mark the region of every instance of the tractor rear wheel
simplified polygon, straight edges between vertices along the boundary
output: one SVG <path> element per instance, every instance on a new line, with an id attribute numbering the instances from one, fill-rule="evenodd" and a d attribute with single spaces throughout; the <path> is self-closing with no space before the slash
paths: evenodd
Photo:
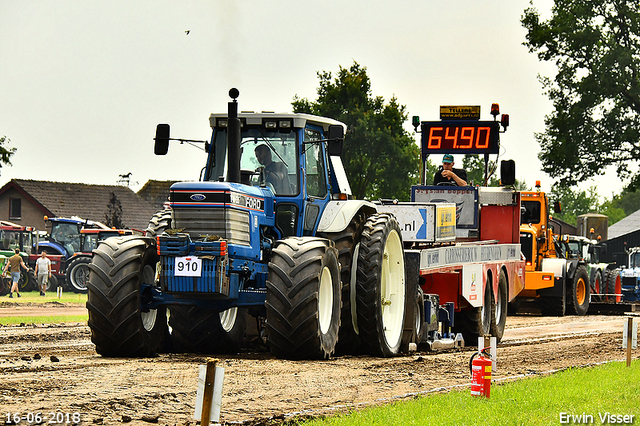
<path id="1" fill-rule="evenodd" d="M 356 285 L 357 321 L 360 338 L 371 354 L 385 357 L 397 355 L 401 348 L 406 310 L 406 298 L 415 296 L 407 293 L 404 266 L 404 254 L 400 228 L 395 218 L 388 214 L 376 214 L 369 217 L 365 223 L 358 252 Z"/>
<path id="2" fill-rule="evenodd" d="M 201 353 L 211 354 L 215 353 L 232 354 L 239 352 L 243 340 L 246 323 L 246 310 L 235 307 L 221 312 L 216 310 L 203 308 L 196 306 L 184 306 L 176 305 L 170 307 L 169 324 L 172 330 L 171 336 L 174 350 L 178 352 Z"/>
<path id="3" fill-rule="evenodd" d="M 163 233 L 167 229 L 171 227 L 171 209 L 164 209 L 155 213 L 150 220 L 148 226 L 145 230 L 145 236 L 154 238 Z"/>
<path id="4" fill-rule="evenodd" d="M 75 293 L 87 293 L 87 284 L 89 273 L 89 265 L 91 262 L 91 257 L 82 255 L 80 256 L 75 256 L 69 264 L 67 268 L 65 280 L 69 289 Z"/>
<path id="5" fill-rule="evenodd" d="M 18 284 L 18 288 L 20 292 L 29 292 L 37 289 L 38 287 L 36 278 L 34 274 L 31 270 L 21 270 L 20 277 Z"/>
<path id="6" fill-rule="evenodd" d="M 508 291 L 507 278 L 505 272 L 501 270 L 499 278 L 497 294 L 495 298 L 495 303 L 492 304 L 492 312 L 490 332 L 491 336 L 495 336 L 498 342 L 500 342 L 504 333 L 507 317 L 508 295 Z"/>
<path id="7" fill-rule="evenodd" d="M 153 356 L 160 347 L 167 328 L 166 311 L 164 307 L 143 310 L 142 301 L 149 298 L 142 292 L 143 285 L 154 286 L 158 259 L 155 246 L 152 239 L 138 236 L 111 237 L 102 242 L 95 251 L 89 268 L 88 295 L 87 307 L 89 316 L 88 323 L 91 330 L 91 339 L 100 355 L 114 357 L 142 357 Z"/>
<path id="8" fill-rule="evenodd" d="M 615 269 L 610 272 L 607 280 L 606 293 L 614 296 L 608 296 L 608 303 L 620 303 L 622 300 L 622 289 L 620 273 L 619 269 Z"/>
<path id="9" fill-rule="evenodd" d="M 331 233 L 319 234 L 319 236 L 334 241 L 337 250 L 339 254 L 339 261 L 341 268 L 341 279 L 342 285 L 341 298 L 342 302 L 341 315 L 341 322 L 336 350 L 336 355 L 355 354 L 359 352 L 360 344 L 357 327 L 355 294 L 357 262 L 357 258 L 362 230 L 364 222 L 364 217 L 356 215 L 348 226 L 344 231 L 337 233 Z"/>
<path id="10" fill-rule="evenodd" d="M 277 242 L 273 248 L 266 285 L 266 330 L 268 343 L 272 352 L 278 357 L 292 359 L 327 359 L 334 353 L 340 324 L 341 295 L 340 266 L 338 260 L 338 251 L 329 240 L 310 237 L 291 237 Z"/>
<path id="11" fill-rule="evenodd" d="M 595 303 L 596 302 L 600 302 L 605 300 L 605 297 L 601 296 L 602 294 L 606 293 L 606 284 L 608 275 L 606 271 L 605 272 L 604 278 L 599 270 L 597 270 L 594 275 L 594 279 L 590 284 L 590 293 Z"/>

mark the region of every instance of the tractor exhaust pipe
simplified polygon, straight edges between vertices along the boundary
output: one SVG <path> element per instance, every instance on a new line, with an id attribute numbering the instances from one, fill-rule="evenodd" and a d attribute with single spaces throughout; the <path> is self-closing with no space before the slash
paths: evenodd
<path id="1" fill-rule="evenodd" d="M 232 88 L 229 92 L 229 96 L 234 100 L 228 103 L 228 131 L 227 135 L 228 149 L 228 163 L 227 182 L 241 183 L 240 163 L 241 157 L 240 147 L 241 139 L 241 122 L 238 116 L 238 104 L 236 99 L 239 95 L 238 89 Z"/>

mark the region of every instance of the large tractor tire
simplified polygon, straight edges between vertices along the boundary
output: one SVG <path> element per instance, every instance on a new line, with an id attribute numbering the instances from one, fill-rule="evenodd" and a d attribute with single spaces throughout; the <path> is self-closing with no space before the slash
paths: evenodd
<path id="1" fill-rule="evenodd" d="M 589 306 L 589 297 L 590 293 L 589 278 L 586 267 L 584 265 L 580 265 L 576 270 L 575 274 L 572 280 L 570 280 L 567 290 L 567 313 L 583 316 L 587 313 Z"/>
<path id="2" fill-rule="evenodd" d="M 605 273 L 604 278 L 600 270 L 597 270 L 594 275 L 593 279 L 590 283 L 590 293 L 594 302 L 603 302 L 606 298 L 602 294 L 606 293 L 606 285 L 608 274 L 606 270 Z"/>
<path id="3" fill-rule="evenodd" d="M 109 238 L 101 243 L 95 251 L 90 267 L 87 306 L 89 315 L 88 324 L 91 330 L 91 339 L 100 355 L 112 357 L 144 357 L 153 356 L 161 346 L 167 328 L 166 311 L 164 307 L 143 311 L 141 302 L 149 297 L 141 291 L 142 285 L 154 286 L 158 259 L 154 242 L 150 238 L 135 236 Z"/>
<path id="4" fill-rule="evenodd" d="M 566 297 L 564 294 L 561 296 L 555 296 L 541 297 L 539 301 L 539 305 L 541 310 L 542 315 L 547 316 L 564 316 L 566 311 Z"/>
<path id="5" fill-rule="evenodd" d="M 271 350 L 277 357 L 291 359 L 327 359 L 334 353 L 340 324 L 341 295 L 340 266 L 338 260 L 338 251 L 329 240 L 310 237 L 291 237 L 277 242 L 273 248 L 266 285 L 266 330 L 268 343 Z"/>
<path id="6" fill-rule="evenodd" d="M 364 221 L 364 217 L 360 215 L 356 215 L 349 225 L 344 231 L 337 233 L 331 233 L 319 234 L 319 236 L 334 241 L 336 249 L 338 250 L 338 257 L 341 268 L 340 275 L 342 284 L 341 297 L 342 302 L 341 315 L 341 322 L 336 350 L 336 355 L 355 354 L 359 353 L 361 344 L 358 334 L 355 297 L 356 291 L 356 284 L 357 258 Z"/>
<path id="7" fill-rule="evenodd" d="M 216 310 L 202 308 L 197 306 L 185 306 L 178 305 L 170 307 L 169 324 L 172 330 L 171 337 L 174 351 L 179 352 L 214 354 L 234 354 L 239 352 L 244 336 L 246 324 L 246 310 L 236 307 L 220 312 Z"/>
<path id="8" fill-rule="evenodd" d="M 404 254 L 400 228 L 395 218 L 388 214 L 375 214 L 368 218 L 363 229 L 357 262 L 356 297 L 358 331 L 363 344 L 372 355 L 388 357 L 396 355 L 400 352 L 407 304 L 406 297 L 413 297 L 414 293 L 408 294 L 404 268 Z"/>
<path id="9" fill-rule="evenodd" d="M 89 265 L 91 262 L 91 256 L 82 255 L 80 256 L 75 256 L 68 265 L 66 272 L 65 281 L 67 284 L 67 289 L 75 293 L 87 293 L 87 283 L 89 276 Z"/>
<path id="10" fill-rule="evenodd" d="M 0 296 L 3 296 L 9 294 L 11 287 L 11 279 L 6 277 L 0 277 Z"/>
<path id="11" fill-rule="evenodd" d="M 613 296 L 607 296 L 608 303 L 620 303 L 622 300 L 622 284 L 619 269 L 612 269 L 608 275 L 606 293 Z"/>
<path id="12" fill-rule="evenodd" d="M 497 293 L 492 304 L 490 334 L 496 337 L 498 342 L 500 342 L 504 333 L 507 318 L 508 300 L 508 288 L 507 277 L 504 271 L 501 271 L 499 277 Z"/>
<path id="13" fill-rule="evenodd" d="M 163 233 L 167 229 L 171 227 L 171 209 L 165 209 L 155 213 L 150 220 L 148 226 L 145 230 L 145 236 L 154 238 Z"/>
<path id="14" fill-rule="evenodd" d="M 26 270 L 22 269 L 20 274 L 20 278 L 18 282 L 18 288 L 20 292 L 28 292 L 33 291 L 38 289 L 37 280 L 32 270 Z"/>
<path id="15" fill-rule="evenodd" d="M 495 301 L 492 294 L 491 283 L 491 278 L 487 275 L 485 287 L 483 306 L 463 310 L 456 314 L 454 318 L 454 332 L 462 334 L 466 345 L 471 346 L 475 345 L 479 337 L 491 334 L 492 319 L 495 315 Z"/>

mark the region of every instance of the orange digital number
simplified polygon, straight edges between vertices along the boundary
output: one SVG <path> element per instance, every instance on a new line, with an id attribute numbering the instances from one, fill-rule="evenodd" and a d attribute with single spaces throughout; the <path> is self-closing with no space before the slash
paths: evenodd
<path id="1" fill-rule="evenodd" d="M 443 127 L 431 127 L 429 133 L 428 145 L 428 149 L 437 149 L 441 148 L 442 136 L 438 136 L 434 135 L 434 132 L 443 130 Z"/>
<path id="2" fill-rule="evenodd" d="M 445 141 L 451 141 L 452 143 L 452 148 L 457 148 L 458 142 L 458 134 L 459 128 L 457 127 L 453 128 L 455 129 L 455 133 L 452 135 L 450 135 L 450 131 L 453 127 L 447 127 L 445 132 L 445 136 L 444 137 Z"/>
<path id="3" fill-rule="evenodd" d="M 489 147 L 490 137 L 490 127 L 478 127 L 478 129 L 476 139 L 476 148 L 481 149 L 485 149 Z"/>
<path id="4" fill-rule="evenodd" d="M 462 141 L 466 141 L 466 143 L 462 144 L 461 144 L 456 148 L 464 149 L 472 148 L 474 136 L 474 132 L 475 128 L 473 127 L 462 127 L 460 139 Z"/>

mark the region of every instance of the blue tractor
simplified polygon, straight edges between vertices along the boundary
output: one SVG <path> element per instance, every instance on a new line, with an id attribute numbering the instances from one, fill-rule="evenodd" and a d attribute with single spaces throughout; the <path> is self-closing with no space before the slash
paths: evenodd
<path id="1" fill-rule="evenodd" d="M 416 289 L 410 289 L 404 273 L 404 253 L 400 227 L 392 214 L 379 212 L 372 202 L 353 200 L 340 157 L 345 125 L 332 119 L 303 114 L 237 113 L 238 90 L 231 89 L 227 113 L 211 114 L 212 139 L 203 143 L 208 157 L 199 181 L 175 183 L 170 190 L 170 208 L 159 212 L 152 218 L 144 236 L 113 237 L 103 241 L 93 253 L 88 282 L 88 322 L 97 352 L 104 356 L 153 356 L 167 337 L 175 351 L 210 353 L 235 353 L 241 348 L 248 318 L 253 318 L 270 350 L 278 357 L 293 359 L 325 359 L 336 353 L 363 352 L 381 356 L 393 356 L 407 345 L 415 322 Z M 170 138 L 169 125 L 159 124 L 156 132 L 155 154 L 166 155 L 170 139 L 192 143 L 197 141 Z"/>

